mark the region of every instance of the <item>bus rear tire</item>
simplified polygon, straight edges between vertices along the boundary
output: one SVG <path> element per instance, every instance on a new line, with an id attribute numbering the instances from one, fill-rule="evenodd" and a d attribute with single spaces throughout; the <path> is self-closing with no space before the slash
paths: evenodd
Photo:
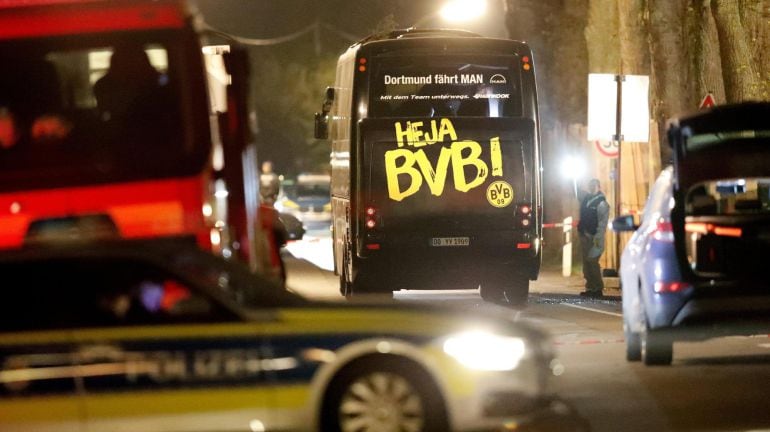
<path id="1" fill-rule="evenodd" d="M 504 295 L 503 291 L 500 286 L 486 281 L 484 281 L 480 286 L 480 295 L 483 300 L 488 302 L 495 303 L 501 303 L 504 299 Z"/>
<path id="2" fill-rule="evenodd" d="M 342 258 L 343 262 L 341 267 L 339 283 L 340 283 L 340 294 L 344 297 L 348 299 L 352 296 L 352 284 L 349 280 L 348 274 L 349 270 L 349 249 L 345 245 L 344 252 Z"/>
<path id="3" fill-rule="evenodd" d="M 508 306 L 515 307 L 521 307 L 526 305 L 528 299 L 529 285 L 529 279 L 524 276 L 511 276 L 503 278 L 495 277 L 482 281 L 480 289 L 480 294 L 483 300 Z"/>
<path id="4" fill-rule="evenodd" d="M 526 305 L 528 300 L 529 286 L 529 279 L 525 277 L 519 277 L 507 283 L 503 291 L 505 299 L 507 304 L 514 307 L 522 307 Z"/>

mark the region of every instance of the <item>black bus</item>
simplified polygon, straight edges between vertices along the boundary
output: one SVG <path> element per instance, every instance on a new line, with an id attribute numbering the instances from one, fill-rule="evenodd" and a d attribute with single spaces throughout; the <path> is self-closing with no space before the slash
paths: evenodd
<path id="1" fill-rule="evenodd" d="M 541 260 L 542 188 L 536 83 L 531 50 L 524 42 L 486 38 L 465 31 L 408 29 L 368 38 L 351 46 L 338 60 L 335 85 L 327 90 L 322 112 L 316 115 L 316 136 L 331 139 L 331 184 L 335 270 L 340 276 L 340 291 L 345 296 L 374 292 L 387 293 L 402 289 L 467 289 L 480 287 L 481 296 L 489 301 L 519 304 L 527 301 L 529 281 L 537 278 Z"/>

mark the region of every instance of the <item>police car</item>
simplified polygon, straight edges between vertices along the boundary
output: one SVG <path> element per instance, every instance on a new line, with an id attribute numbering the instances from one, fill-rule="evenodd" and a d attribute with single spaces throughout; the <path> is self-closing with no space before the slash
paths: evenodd
<path id="1" fill-rule="evenodd" d="M 146 242 L 124 242 L 74 247 L 70 246 L 35 248 L 0 253 L 3 300 L 0 304 L 0 431 L 241 431 L 298 430 L 360 431 L 386 430 L 427 431 L 501 429 L 506 423 L 518 425 L 533 421 L 547 409 L 551 355 L 549 341 L 538 331 L 506 319 L 391 304 L 383 306 L 318 304 L 301 298 L 250 273 L 246 268 L 192 247 Z"/>

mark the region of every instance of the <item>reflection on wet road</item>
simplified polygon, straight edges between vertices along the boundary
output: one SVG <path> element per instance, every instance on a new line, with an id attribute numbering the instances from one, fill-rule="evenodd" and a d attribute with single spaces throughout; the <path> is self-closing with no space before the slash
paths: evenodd
<path id="1" fill-rule="evenodd" d="M 549 332 L 563 367 L 559 376 L 554 377 L 553 388 L 560 399 L 576 409 L 579 416 L 588 420 L 592 431 L 645 431 L 770 430 L 770 411 L 766 409 L 770 394 L 770 336 L 724 338 L 698 343 L 676 343 L 673 366 L 667 367 L 645 367 L 638 363 L 628 363 L 625 359 L 620 291 L 604 292 L 609 295 L 602 299 L 584 299 L 577 294 L 582 290 L 580 277 L 563 278 L 555 272 L 544 271 L 539 281 L 532 284 L 528 306 L 522 310 L 507 309 L 514 318 L 526 321 Z M 302 294 L 321 299 L 341 300 L 338 289 L 338 278 L 330 271 L 313 264 L 314 259 L 326 268 L 334 268 L 329 259 L 324 263 L 324 247 L 331 246 L 327 239 L 310 240 L 310 246 L 296 245 L 290 248 L 304 259 L 287 256 L 289 272 L 288 286 Z M 501 307 L 483 302 L 477 290 L 443 290 L 439 291 L 399 291 L 394 296 L 395 301 L 434 304 L 446 304 L 456 308 L 482 311 Z"/>

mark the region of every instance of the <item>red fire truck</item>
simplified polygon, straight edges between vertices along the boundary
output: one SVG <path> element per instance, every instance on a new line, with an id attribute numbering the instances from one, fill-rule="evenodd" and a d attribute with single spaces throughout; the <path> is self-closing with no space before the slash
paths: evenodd
<path id="1" fill-rule="evenodd" d="M 250 144 L 246 102 L 248 63 L 244 50 L 205 46 L 197 15 L 182 0 L 7 0 L 0 3 L 0 149 L 0 248 L 12 248 L 54 238 L 115 235 L 127 238 L 158 237 L 184 237 L 225 256 L 243 259 L 256 271 L 278 277 L 281 271 L 275 247 L 262 235 L 258 221 L 259 189 L 255 146 Z"/>

